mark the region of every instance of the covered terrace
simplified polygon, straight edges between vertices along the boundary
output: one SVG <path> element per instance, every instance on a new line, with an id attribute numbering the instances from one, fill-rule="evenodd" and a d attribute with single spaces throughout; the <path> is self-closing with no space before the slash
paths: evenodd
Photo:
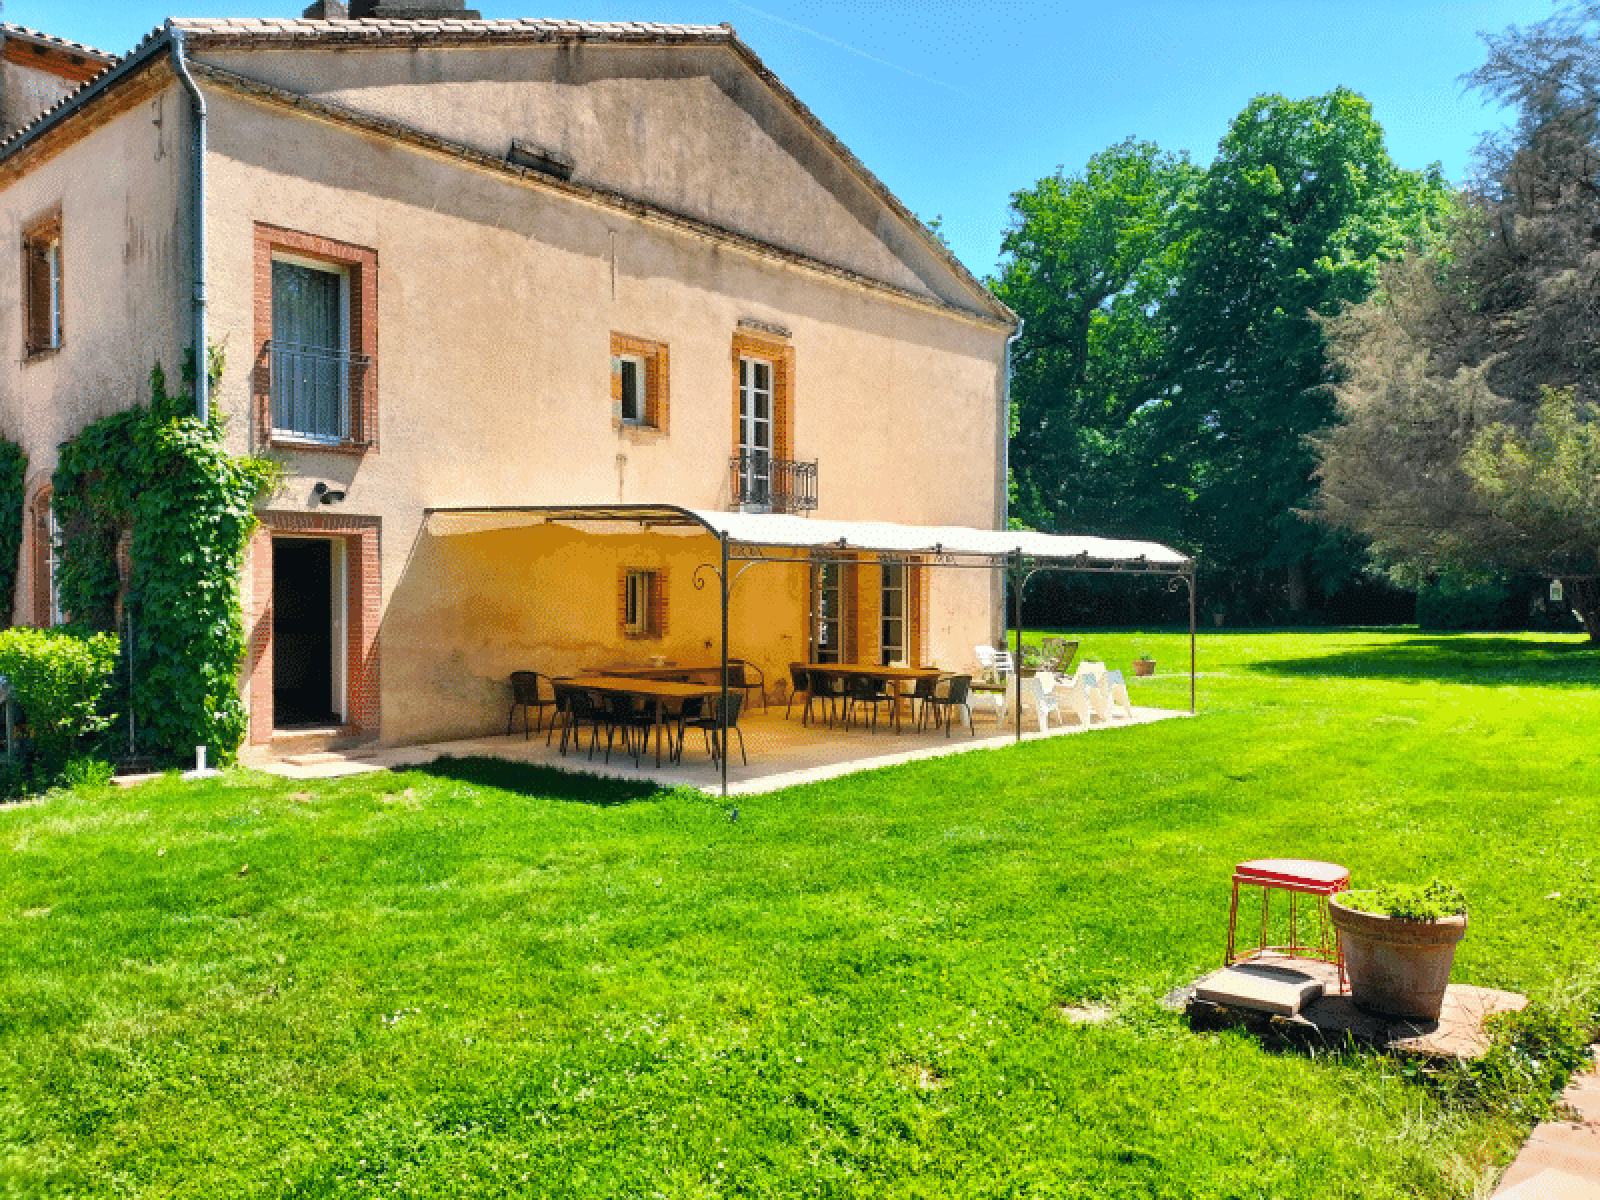
<path id="1" fill-rule="evenodd" d="M 663 541 L 690 580 L 676 579 L 675 612 L 692 623 L 692 635 L 677 627 L 681 645 L 701 649 L 719 669 L 721 695 L 727 696 L 729 658 L 765 659 L 768 664 L 820 657 L 815 578 L 831 564 L 898 568 L 955 581 L 926 604 L 928 632 L 917 658 L 965 664 L 974 643 L 989 641 L 1006 580 L 1014 602 L 1011 637 L 1020 661 L 1020 600 L 1029 580 L 1044 570 L 1163 579 L 1173 588 L 1187 588 L 1190 612 L 1190 711 L 1194 709 L 1194 560 L 1157 543 L 1008 531 L 803 518 L 785 514 L 694 510 L 666 504 L 594 504 L 557 506 L 432 508 L 426 511 L 422 536 L 450 563 L 457 604 L 504 611 L 543 609 L 556 631 L 509 651 L 508 666 L 575 674 L 577 650 L 558 644 L 563 613 L 576 625 L 613 606 L 613 593 L 594 594 L 594 581 L 611 579 L 629 552 L 616 548 Z M 763 772 L 783 774 L 786 754 L 796 770 L 832 769 L 826 758 L 872 758 L 920 750 L 944 752 L 925 734 L 917 742 L 855 732 L 842 739 L 793 721 L 760 736 L 768 756 Z M 535 543 L 513 552 L 505 534 L 546 529 L 565 530 L 557 547 L 566 565 L 559 576 L 546 573 L 547 554 Z M 735 756 L 732 766 L 723 758 L 715 783 L 729 794 L 753 782 Z M 981 740 L 1024 739 L 1023 705 L 1013 704 L 1009 728 L 980 727 Z M 493 596 L 475 588 L 468 562 L 494 558 Z M 445 738 L 415 738 L 433 747 L 477 742 L 505 746 L 507 742 L 463 733 Z M 730 609 L 765 574 L 738 618 L 736 638 Z M 690 759 L 681 768 L 708 784 L 706 763 Z M 469 555 L 444 553 L 439 547 L 474 545 L 472 539 L 486 539 Z M 520 575 L 533 595 L 505 596 Z M 750 734 L 770 725 L 758 712 L 743 728 Z M 649 646 L 612 645 L 612 655 L 630 649 L 642 660 Z M 572 645 L 593 654 L 599 643 L 575 635 Z M 582 756 L 567 761 L 574 769 L 591 769 Z M 598 568 L 580 568 L 585 559 L 602 561 Z M 974 741 L 963 731 L 954 736 L 969 745 Z M 551 666 L 527 658 L 558 658 Z M 507 558 L 522 553 L 522 567 Z M 767 676 L 786 680 L 780 668 Z"/>

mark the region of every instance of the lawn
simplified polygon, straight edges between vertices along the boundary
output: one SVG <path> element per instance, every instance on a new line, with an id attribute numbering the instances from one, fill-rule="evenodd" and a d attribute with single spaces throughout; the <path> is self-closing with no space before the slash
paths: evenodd
<path id="1" fill-rule="evenodd" d="M 1474 907 L 1455 978 L 1551 999 L 1594 984 L 1600 916 L 1599 654 L 1574 637 L 1425 635 L 1404 631 L 1216 632 L 1201 637 L 1199 717 L 946 758 L 738 801 L 736 815 L 709 798 L 475 760 L 300 786 L 254 774 L 53 796 L 0 811 L 0 1196 L 1167 1197 L 1469 1197 L 1509 1159 L 1524 1129 L 1508 1117 L 1441 1100 L 1407 1065 L 1359 1053 L 1285 1054 L 1235 1032 L 1196 1034 L 1159 1000 L 1220 960 L 1233 862 L 1272 854 L 1330 859 L 1351 866 L 1357 883 L 1444 875 L 1461 883 Z M 1188 708 L 1186 635 L 1084 633 L 1082 655 L 1118 663 L 1148 649 L 1159 674 L 1129 683 L 1136 703 Z M 1092 1005 L 1108 1019 L 1080 1024 L 1069 1010 Z"/>

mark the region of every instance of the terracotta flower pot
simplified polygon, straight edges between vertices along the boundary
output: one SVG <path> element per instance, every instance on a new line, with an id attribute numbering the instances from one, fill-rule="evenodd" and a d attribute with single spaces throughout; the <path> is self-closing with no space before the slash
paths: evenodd
<path id="1" fill-rule="evenodd" d="M 1339 936 L 1353 1000 L 1361 1008 L 1376 1013 L 1426 1021 L 1438 1020 L 1458 943 L 1465 935 L 1468 917 L 1461 915 L 1431 920 L 1408 920 L 1364 912 L 1342 906 L 1336 894 L 1330 901 L 1331 918 Z"/>
<path id="2" fill-rule="evenodd" d="M 1132 665 L 1132 669 L 1135 676 L 1153 676 L 1156 664 L 1152 659 L 1142 658 L 1133 661 Z"/>

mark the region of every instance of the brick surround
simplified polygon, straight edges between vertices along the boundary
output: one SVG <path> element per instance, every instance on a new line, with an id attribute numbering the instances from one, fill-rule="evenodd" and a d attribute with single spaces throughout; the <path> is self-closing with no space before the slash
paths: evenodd
<path id="1" fill-rule="evenodd" d="M 252 540 L 249 555 L 251 595 L 248 619 L 247 668 L 251 691 L 249 742 L 253 745 L 270 744 L 274 730 L 272 623 L 273 575 L 273 535 L 298 535 L 341 539 L 345 542 L 348 604 L 346 614 L 346 705 L 344 735 L 371 737 L 380 733 L 380 658 L 378 632 L 381 609 L 381 523 L 378 517 L 338 516 L 315 513 L 259 512 L 262 527 Z"/>
<path id="2" fill-rule="evenodd" d="M 349 344 L 351 351 L 367 358 L 368 366 L 351 380 L 351 440 L 330 446 L 315 442 L 316 449 L 359 454 L 378 446 L 377 377 L 377 250 L 260 223 L 255 224 L 254 281 L 254 316 L 253 423 L 258 446 L 268 446 L 285 440 L 273 438 L 271 415 L 271 357 L 268 344 L 273 334 L 273 305 L 272 262 L 275 251 L 318 260 L 346 268 L 349 276 Z M 285 444 L 300 445 L 296 439 Z"/>

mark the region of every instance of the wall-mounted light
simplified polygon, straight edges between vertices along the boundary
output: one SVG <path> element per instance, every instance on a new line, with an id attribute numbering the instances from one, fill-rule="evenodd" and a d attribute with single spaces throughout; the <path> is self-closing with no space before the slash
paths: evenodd
<path id="1" fill-rule="evenodd" d="M 347 493 L 343 490 L 331 488 L 327 483 L 320 481 L 313 487 L 313 494 L 319 498 L 322 504 L 328 505 L 343 502 Z"/>
<path id="2" fill-rule="evenodd" d="M 1563 600 L 1564 592 L 1563 585 L 1559 579 L 1551 581 L 1549 592 L 1549 599 L 1551 603 L 1561 603 Z"/>

